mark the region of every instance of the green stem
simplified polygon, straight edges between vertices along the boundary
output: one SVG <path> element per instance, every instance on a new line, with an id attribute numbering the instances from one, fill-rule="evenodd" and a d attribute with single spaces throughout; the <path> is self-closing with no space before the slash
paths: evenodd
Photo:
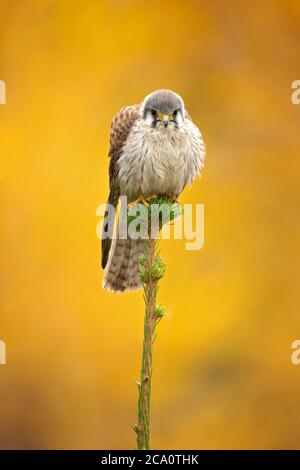
<path id="1" fill-rule="evenodd" d="M 144 323 L 144 335 L 142 361 L 141 376 L 139 387 L 138 414 L 137 439 L 137 449 L 150 449 L 150 408 L 151 388 L 152 366 L 152 353 L 157 317 L 155 314 L 156 294 L 157 288 L 157 280 L 153 279 L 151 272 L 154 264 L 156 245 L 156 240 L 149 239 L 147 242 L 147 263 L 146 268 L 149 274 L 149 279 L 144 283 L 145 301 L 146 305 Z"/>
<path id="2" fill-rule="evenodd" d="M 155 337 L 155 330 L 158 323 L 163 316 L 163 311 L 162 307 L 156 305 L 156 296 L 158 288 L 158 283 L 165 273 L 165 264 L 157 252 L 157 238 L 151 238 L 151 226 L 148 233 L 148 238 L 145 242 L 146 247 L 144 256 L 141 256 L 139 261 L 140 265 L 140 280 L 144 289 L 145 308 L 143 350 L 142 355 L 141 377 L 138 386 L 139 395 L 138 400 L 138 424 L 132 427 L 136 433 L 136 442 L 138 450 L 150 450 L 150 410 L 151 394 L 152 360 L 153 344 Z M 171 221 L 181 214 L 180 207 L 171 200 L 161 197 L 157 197 L 150 205 L 148 212 L 148 226 L 151 225 L 151 209 L 154 204 L 160 208 L 166 204 L 170 210 L 170 216 L 168 221 Z M 161 221 L 163 225 L 167 221 Z"/>

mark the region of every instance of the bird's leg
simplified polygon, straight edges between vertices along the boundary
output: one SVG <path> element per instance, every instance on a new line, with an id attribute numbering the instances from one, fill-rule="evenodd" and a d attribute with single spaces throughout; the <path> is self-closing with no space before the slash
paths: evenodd
<path id="1" fill-rule="evenodd" d="M 141 193 L 139 198 L 138 198 L 132 202 L 128 204 L 128 207 L 131 207 L 138 204 L 142 204 L 148 207 L 149 207 L 150 203 L 155 200 L 159 198 L 158 197 L 157 195 L 152 195 L 145 198 L 143 194 Z"/>
<path id="2" fill-rule="evenodd" d="M 146 202 L 146 201 L 142 192 L 140 190 L 140 194 L 139 197 L 130 203 L 128 204 L 128 208 L 132 207 L 139 204 L 148 205 Z"/>
<path id="3" fill-rule="evenodd" d="M 151 195 L 145 198 L 143 194 L 141 193 L 140 197 L 136 199 L 128 204 L 128 208 L 132 207 L 139 204 L 142 204 L 148 207 L 149 207 L 151 202 L 156 200 L 159 199 L 164 199 L 169 200 L 174 204 L 180 204 L 179 201 L 178 197 L 173 194 L 166 194 L 168 193 L 157 195 Z"/>
<path id="4" fill-rule="evenodd" d="M 128 206 L 127 204 L 128 208 L 130 208 L 136 205 L 141 203 L 141 198 L 138 198 L 133 201 L 129 203 L 128 202 Z"/>
<path id="5" fill-rule="evenodd" d="M 149 202 L 150 204 L 153 200 L 154 201 L 160 197 L 157 195 L 152 195 L 148 196 L 148 197 L 144 199 L 145 204 L 148 206 L 149 206 Z"/>

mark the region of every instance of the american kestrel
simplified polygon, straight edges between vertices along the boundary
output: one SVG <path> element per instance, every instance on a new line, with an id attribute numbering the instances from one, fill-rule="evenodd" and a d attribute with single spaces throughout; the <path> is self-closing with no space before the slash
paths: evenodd
<path id="1" fill-rule="evenodd" d="M 165 195 L 178 197 L 186 185 L 190 185 L 201 172 L 205 155 L 205 148 L 201 133 L 191 119 L 185 108 L 182 98 L 174 92 L 169 90 L 158 90 L 145 97 L 141 104 L 122 108 L 114 118 L 111 125 L 109 158 L 110 162 L 109 168 L 110 188 L 108 203 L 117 208 L 119 196 L 127 196 L 127 202 L 130 203 L 142 197 L 145 199 L 153 195 Z M 139 268 L 139 257 L 144 251 L 144 241 L 130 238 L 122 239 L 117 236 L 111 249 L 111 238 L 102 239 L 102 266 L 105 271 L 103 286 L 108 290 L 121 292 L 141 287 L 138 274 Z M 104 224 L 103 231 L 107 229 Z"/>

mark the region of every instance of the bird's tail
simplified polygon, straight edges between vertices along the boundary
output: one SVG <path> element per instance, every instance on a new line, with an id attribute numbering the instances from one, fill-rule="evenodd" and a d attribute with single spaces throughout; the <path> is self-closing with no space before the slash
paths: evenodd
<path id="1" fill-rule="evenodd" d="M 122 292 L 126 290 L 134 290 L 140 288 L 141 286 L 139 278 L 139 257 L 143 254 L 145 241 L 141 239 L 132 239 L 128 237 L 126 239 L 122 239 L 117 236 L 113 245 L 112 250 L 104 276 L 103 287 L 109 290 L 117 292 L 117 291 Z"/>
<path id="2" fill-rule="evenodd" d="M 115 219 L 115 213 L 118 203 L 119 197 L 119 193 L 112 187 L 110 191 L 109 197 L 107 202 L 106 209 L 104 217 L 105 217 L 102 232 L 102 268 L 105 269 L 108 261 L 113 235 L 113 230 Z"/>

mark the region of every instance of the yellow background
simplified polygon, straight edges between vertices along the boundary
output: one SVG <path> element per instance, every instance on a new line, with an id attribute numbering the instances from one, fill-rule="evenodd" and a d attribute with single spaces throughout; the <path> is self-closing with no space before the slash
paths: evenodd
<path id="1" fill-rule="evenodd" d="M 172 88 L 182 95 L 192 117 L 202 131 L 208 149 L 204 176 L 182 195 L 181 202 L 205 203 L 205 246 L 202 251 L 187 252 L 182 241 L 163 241 L 160 248 L 169 268 L 159 291 L 159 302 L 166 306 L 167 316 L 159 325 L 154 357 L 152 418 L 153 428 L 152 448 L 298 448 L 300 440 L 300 366 L 291 365 L 292 341 L 300 338 L 299 306 L 300 164 L 300 107 L 291 103 L 291 83 L 300 77 L 300 9 L 298 1 L 171 1 L 149 2 L 129 0 L 102 1 L 0 0 L 0 78 L 7 84 L 7 105 L 0 106 L 1 200 L 1 299 L 0 338 L 7 343 L 7 366 L 0 366 L 0 448 L 134 448 L 135 442 L 130 425 L 136 422 L 137 390 L 133 379 L 139 377 L 143 320 L 142 293 L 114 295 L 101 289 L 100 242 L 96 236 L 96 208 L 108 195 L 108 145 L 110 121 L 121 106 L 136 103 L 156 88 Z"/>

